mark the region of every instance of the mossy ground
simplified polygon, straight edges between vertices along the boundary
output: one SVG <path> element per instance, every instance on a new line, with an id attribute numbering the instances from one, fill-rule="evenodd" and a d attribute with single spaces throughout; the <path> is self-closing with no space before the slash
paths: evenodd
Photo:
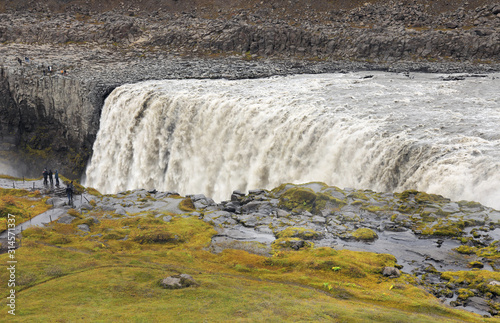
<path id="1" fill-rule="evenodd" d="M 15 224 L 18 225 L 29 220 L 33 217 L 50 209 L 50 206 L 45 203 L 47 198 L 42 197 L 39 191 L 31 192 L 19 189 L 6 189 L 0 188 L 0 231 L 7 230 L 7 218 L 9 213 L 15 216 Z"/>
<path id="2" fill-rule="evenodd" d="M 396 259 L 392 255 L 311 247 L 296 251 L 275 249 L 274 256 L 268 257 L 229 248 L 216 255 L 208 251 L 212 236 L 217 234 L 213 227 L 196 216 L 169 214 L 172 218 L 170 222 L 164 222 L 157 212 L 146 212 L 127 217 L 109 217 L 109 212 L 92 211 L 70 224 L 53 223 L 44 228 L 37 227 L 25 230 L 21 242 L 22 247 L 16 250 L 16 287 L 17 311 L 13 321 L 47 322 L 62 321 L 139 321 L 193 321 L 273 321 L 286 322 L 309 321 L 348 322 L 475 322 L 492 321 L 475 314 L 447 307 L 427 292 L 415 285 L 414 276 L 405 275 L 392 280 L 381 275 L 383 267 L 396 265 Z M 160 279 L 178 273 L 188 273 L 201 285 L 180 290 L 166 290 L 157 285 Z M 292 239 L 296 235 L 313 236 L 316 232 L 291 228 L 282 232 L 282 239 Z M 85 233 L 77 228 L 77 224 L 88 224 L 91 232 Z M 0 271 L 0 281 L 7 281 L 8 271 Z M 1 284 L 0 294 L 7 297 L 7 285 Z M 1 254 L 0 261 L 6 263 L 8 254 Z"/>

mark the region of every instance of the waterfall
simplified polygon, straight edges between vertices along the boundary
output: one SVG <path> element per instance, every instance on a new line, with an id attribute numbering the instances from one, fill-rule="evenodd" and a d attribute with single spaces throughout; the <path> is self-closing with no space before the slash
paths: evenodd
<path id="1" fill-rule="evenodd" d="M 445 82 L 436 75 L 417 74 L 412 78 L 397 74 L 378 73 L 372 78 L 364 78 L 358 73 L 346 74 L 304 75 L 251 80 L 178 80 L 152 81 L 122 86 L 114 90 L 106 100 L 102 113 L 100 128 L 94 145 L 92 158 L 86 170 L 86 184 L 106 193 L 138 188 L 177 191 L 182 194 L 203 193 L 217 200 L 228 199 L 232 191 L 274 187 L 287 182 L 300 183 L 320 180 L 330 185 L 380 191 L 397 191 L 415 189 L 443 195 L 456 200 L 474 200 L 500 209 L 500 130 L 496 129 L 500 121 L 499 100 L 496 91 L 499 83 L 494 77 Z"/>

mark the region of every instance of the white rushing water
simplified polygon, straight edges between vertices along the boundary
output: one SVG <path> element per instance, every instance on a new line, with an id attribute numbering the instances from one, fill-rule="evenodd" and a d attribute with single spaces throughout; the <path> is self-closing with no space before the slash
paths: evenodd
<path id="1" fill-rule="evenodd" d="M 500 76 L 473 77 L 460 81 L 442 81 L 443 74 L 413 74 L 409 77 L 399 74 L 376 72 L 373 78 L 363 78 L 366 73 L 306 75 L 247 80 L 178 80 L 154 81 L 122 86 L 114 90 L 106 100 L 92 158 L 86 172 L 86 184 L 106 193 L 138 188 L 177 191 L 182 194 L 203 193 L 217 200 L 228 200 L 232 191 L 275 187 L 282 183 L 320 181 L 343 188 L 348 187 L 381 191 L 398 191 L 413 189 L 439 194 L 457 200 L 473 200 L 500 209 Z"/>

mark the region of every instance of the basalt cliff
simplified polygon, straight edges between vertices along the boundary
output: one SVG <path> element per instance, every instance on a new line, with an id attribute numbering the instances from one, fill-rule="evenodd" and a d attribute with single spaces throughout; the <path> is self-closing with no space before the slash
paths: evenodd
<path id="1" fill-rule="evenodd" d="M 248 78 L 299 73 L 314 73 L 370 69 L 397 71 L 481 72 L 498 71 L 500 66 L 500 4 L 493 1 L 448 2 L 442 1 L 371 2 L 315 1 L 226 2 L 188 1 L 110 1 L 103 4 L 96 1 L 54 1 L 41 3 L 32 1 L 0 1 L 0 163 L 16 164 L 17 176 L 36 176 L 43 166 L 62 169 L 76 177 L 80 176 L 90 155 L 99 125 L 100 113 L 104 100 L 113 89 L 122 84 L 155 79 L 198 78 Z"/>

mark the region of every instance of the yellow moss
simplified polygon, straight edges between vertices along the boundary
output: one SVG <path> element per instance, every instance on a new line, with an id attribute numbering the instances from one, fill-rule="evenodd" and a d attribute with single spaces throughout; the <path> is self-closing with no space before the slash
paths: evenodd
<path id="1" fill-rule="evenodd" d="M 277 232 L 277 237 L 280 238 L 299 238 L 307 240 L 316 239 L 317 239 L 323 235 L 319 232 L 315 231 L 311 229 L 299 227 L 287 227 L 286 229 L 278 233 Z"/>
<path id="2" fill-rule="evenodd" d="M 10 215 L 10 220 L 15 220 L 15 224 L 18 225 L 34 217 L 35 216 L 48 210 L 51 206 L 45 203 L 48 198 L 40 198 L 40 191 L 30 192 L 25 190 L 13 189 L 0 189 L 0 230 L 5 230 L 7 227 L 7 219 Z"/>
<path id="3" fill-rule="evenodd" d="M 415 196 L 415 201 L 422 204 L 445 203 L 450 201 L 450 200 L 440 195 L 433 194 L 429 194 L 424 192 L 418 192 Z"/>
<path id="4" fill-rule="evenodd" d="M 436 224 L 430 227 L 427 227 L 422 230 L 422 235 L 443 236 L 459 236 L 463 234 L 463 229 L 465 226 L 463 221 L 455 221 L 457 222 L 439 220 Z"/>
<path id="5" fill-rule="evenodd" d="M 189 212 L 195 211 L 196 209 L 191 199 L 192 198 L 184 198 L 179 204 L 179 208 L 184 211 Z"/>
<path id="6" fill-rule="evenodd" d="M 359 228 L 352 234 L 357 240 L 368 241 L 372 241 L 378 238 L 378 235 L 372 230 L 368 228 Z"/>
<path id="7" fill-rule="evenodd" d="M 95 196 L 102 196 L 102 194 L 97 190 L 91 187 L 87 187 L 86 190 L 87 193 Z"/>
<path id="8" fill-rule="evenodd" d="M 80 218 L 81 216 L 81 215 L 77 210 L 72 208 L 73 209 L 69 209 L 67 212 L 67 214 L 72 216 Z"/>
<path id="9" fill-rule="evenodd" d="M 279 199 L 279 206 L 283 208 L 288 210 L 301 209 L 311 211 L 312 209 L 313 203 L 316 199 L 316 195 L 312 189 L 306 188 L 295 187 L 289 189 L 284 193 L 283 193 Z"/>
<path id="10" fill-rule="evenodd" d="M 309 249 L 314 247 L 313 243 L 309 241 L 305 241 L 301 239 L 297 238 L 279 238 L 274 241 L 273 240 L 272 247 L 273 251 L 278 251 L 282 249 L 289 250 L 296 250 L 306 248 L 304 249 Z"/>
<path id="11" fill-rule="evenodd" d="M 475 254 L 475 253 L 477 249 L 476 247 L 471 247 L 466 245 L 462 245 L 457 248 L 453 249 L 455 250 L 459 253 L 464 254 Z"/>
<path id="12" fill-rule="evenodd" d="M 360 200 L 369 200 L 369 199 L 363 191 L 361 191 L 357 190 L 349 194 L 348 197 L 349 197 Z"/>

